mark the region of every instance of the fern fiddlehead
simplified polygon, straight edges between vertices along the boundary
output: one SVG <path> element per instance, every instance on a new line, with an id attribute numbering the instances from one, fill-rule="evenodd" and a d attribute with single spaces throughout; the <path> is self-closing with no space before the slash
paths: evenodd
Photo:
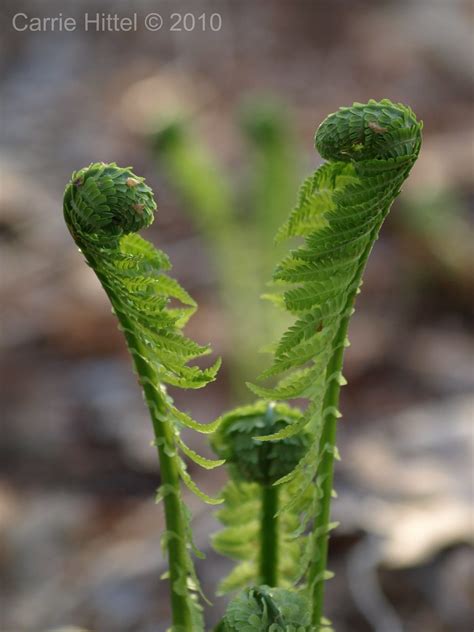
<path id="1" fill-rule="evenodd" d="M 310 620 L 310 609 L 306 598 L 301 594 L 281 588 L 271 588 L 267 586 L 261 586 L 257 588 L 252 588 L 242 592 L 229 604 L 223 621 L 222 632 L 314 632 Z"/>
<path id="2" fill-rule="evenodd" d="M 183 442 L 179 430 L 182 425 L 204 433 L 212 432 L 217 424 L 200 424 L 175 407 L 165 388 L 166 384 L 186 388 L 200 388 L 215 378 L 219 362 L 204 370 L 187 364 L 190 360 L 209 353 L 210 349 L 197 344 L 183 335 L 181 329 L 195 310 L 196 304 L 186 291 L 165 272 L 171 267 L 167 256 L 137 235 L 137 231 L 152 224 L 156 205 L 151 189 L 128 168 L 120 168 L 115 164 L 96 163 L 73 174 L 64 194 L 64 217 L 72 236 L 104 288 L 123 332 L 150 412 L 160 464 L 161 484 L 159 495 L 164 504 L 166 529 L 162 542 L 168 553 L 173 625 L 173 632 L 198 632 L 203 629 L 201 610 L 195 592 L 199 585 L 195 574 L 190 552 L 193 548 L 187 510 L 182 501 L 180 489 L 180 479 L 207 503 L 219 502 L 200 491 L 190 477 L 180 452 L 207 469 L 223 463 L 200 457 Z M 182 307 L 168 307 L 171 298 L 180 301 Z"/>
<path id="3" fill-rule="evenodd" d="M 302 513 L 302 529 L 310 527 L 310 535 L 307 539 L 305 579 L 312 606 L 312 623 L 316 626 L 324 625 L 322 617 L 324 586 L 329 532 L 332 526 L 329 522 L 334 460 L 337 455 L 335 440 L 340 386 L 344 383 L 341 371 L 348 324 L 367 260 L 385 217 L 417 158 L 420 149 L 422 125 L 408 107 L 385 100 L 343 108 L 331 115 L 320 125 L 315 138 L 316 147 L 326 162 L 302 185 L 297 205 L 277 235 L 277 240 L 301 236 L 305 243 L 288 254 L 275 269 L 274 282 L 283 288 L 271 298 L 298 318 L 275 347 L 273 365 L 262 374 L 262 379 L 284 374 L 274 388 L 249 385 L 258 396 L 272 400 L 307 398 L 308 405 L 301 420 L 272 434 L 256 437 L 262 441 L 285 439 L 306 428 L 311 436 L 311 446 L 291 473 L 279 480 L 281 484 L 291 482 L 300 490 L 281 511 L 291 509 Z"/>
<path id="4" fill-rule="evenodd" d="M 280 403 L 259 401 L 253 404 L 237 408 L 223 416 L 219 427 L 210 440 L 217 455 L 226 461 L 231 480 L 227 483 L 223 491 L 224 505 L 216 514 L 225 528 L 214 536 L 213 545 L 217 551 L 240 562 L 220 585 L 220 592 L 226 592 L 252 584 L 282 585 L 292 587 L 297 577 L 299 568 L 298 562 L 302 551 L 302 542 L 292 537 L 298 526 L 298 516 L 290 512 L 277 516 L 279 503 L 286 503 L 291 495 L 291 486 L 275 487 L 274 482 L 291 472 L 308 448 L 306 433 L 302 432 L 287 439 L 275 442 L 261 442 L 254 439 L 255 434 L 272 434 L 301 420 L 301 411 Z"/>

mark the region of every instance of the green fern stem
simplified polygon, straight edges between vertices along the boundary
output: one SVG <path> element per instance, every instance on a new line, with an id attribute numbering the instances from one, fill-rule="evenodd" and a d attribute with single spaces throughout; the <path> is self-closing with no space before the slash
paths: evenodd
<path id="1" fill-rule="evenodd" d="M 308 584 L 312 589 L 312 600 L 313 606 L 312 623 L 319 626 L 323 615 L 324 596 L 330 529 L 330 523 L 331 501 L 333 493 L 334 463 L 337 452 L 336 443 L 339 403 L 341 386 L 345 383 L 342 377 L 342 371 L 345 349 L 348 344 L 347 334 L 355 300 L 369 256 L 389 209 L 388 207 L 380 221 L 373 230 L 366 250 L 363 255 L 353 283 L 354 290 L 349 296 L 344 311 L 346 316 L 341 319 L 340 325 L 334 341 L 334 352 L 328 364 L 326 371 L 326 377 L 327 389 L 323 398 L 322 410 L 327 412 L 320 439 L 318 452 L 321 456 L 319 469 L 320 485 L 320 510 L 316 516 L 313 531 L 315 543 L 313 549 L 317 552 L 308 570 Z"/>
<path id="2" fill-rule="evenodd" d="M 278 520 L 279 490 L 277 486 L 270 485 L 268 486 L 263 486 L 261 491 L 262 499 L 261 517 L 260 540 L 260 583 L 270 586 L 278 586 Z"/>
<path id="3" fill-rule="evenodd" d="M 176 584 L 181 580 L 180 569 L 185 567 L 187 557 L 185 528 L 180 499 L 179 482 L 179 475 L 177 471 L 175 460 L 166 454 L 166 446 L 169 439 L 166 425 L 154 418 L 152 422 L 156 441 L 164 440 L 162 444 L 157 446 L 160 464 L 160 469 L 162 485 L 173 491 L 166 492 L 163 499 L 166 527 L 172 536 L 167 539 L 167 547 L 169 567 L 170 592 L 173 626 L 181 626 L 185 630 L 193 630 L 192 623 L 192 616 L 189 605 L 189 599 L 175 588 Z"/>
<path id="4" fill-rule="evenodd" d="M 323 581 L 327 565 L 331 500 L 332 495 L 337 423 L 338 416 L 332 413 L 327 416 L 321 437 L 319 451 L 321 455 L 320 474 L 321 486 L 320 511 L 316 518 L 314 530 L 316 540 L 314 549 L 317 553 L 308 571 L 308 584 L 313 590 L 312 600 L 313 606 L 313 624 L 319 625 L 322 614 L 325 582 Z M 349 317 L 341 323 L 337 338 L 337 349 L 328 366 L 328 375 L 339 375 L 342 368 L 344 351 L 344 344 L 346 339 Z M 328 407 L 332 410 L 337 410 L 339 400 L 340 388 L 339 380 L 333 379 L 326 392 L 323 407 Z"/>
<path id="5" fill-rule="evenodd" d="M 326 417 L 320 439 L 318 452 L 321 456 L 319 475 L 321 483 L 320 494 L 320 509 L 315 519 L 315 524 L 313 530 L 315 542 L 313 550 L 317 552 L 308 570 L 308 584 L 312 589 L 312 601 L 313 605 L 312 620 L 313 625 L 320 625 L 323 614 L 325 579 L 327 564 L 330 524 L 331 501 L 333 493 L 334 463 L 336 456 L 336 441 L 340 390 L 344 382 L 342 378 L 342 371 L 345 349 L 347 345 L 347 334 L 353 306 L 365 267 L 368 258 L 377 234 L 383 222 L 383 218 L 375 232 L 357 273 L 357 280 L 354 285 L 356 289 L 349 297 L 345 311 L 346 315 L 341 321 L 334 343 L 334 352 L 328 364 L 326 376 L 327 389 L 323 400 L 322 411 L 329 411 Z"/>
<path id="6" fill-rule="evenodd" d="M 114 309 L 126 339 L 127 345 L 132 355 L 135 369 L 150 413 L 156 446 L 160 465 L 160 479 L 163 496 L 163 501 L 166 529 L 168 535 L 165 539 L 165 544 L 168 556 L 170 591 L 173 629 L 192 631 L 192 615 L 188 598 L 177 587 L 181 580 L 182 569 L 186 568 L 188 557 L 185 521 L 183 514 L 180 487 L 180 479 L 176 461 L 176 451 L 172 430 L 172 426 L 169 422 L 163 421 L 169 413 L 165 395 L 160 396 L 158 391 L 151 384 L 157 384 L 157 377 L 147 363 L 133 351 L 140 349 L 140 345 L 130 330 L 130 324 L 127 318 L 122 312 Z"/>

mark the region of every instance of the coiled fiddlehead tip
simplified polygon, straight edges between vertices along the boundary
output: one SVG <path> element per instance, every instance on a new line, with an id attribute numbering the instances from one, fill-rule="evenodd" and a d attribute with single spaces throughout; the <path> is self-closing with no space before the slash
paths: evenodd
<path id="1" fill-rule="evenodd" d="M 100 244 L 101 239 L 116 238 L 124 234 L 136 232 L 152 223 L 156 206 L 152 190 L 145 184 L 144 179 L 135 175 L 130 167 L 122 168 L 113 163 L 94 163 L 89 166 L 73 173 L 64 193 L 64 214 L 66 222 L 76 242 L 81 245 L 88 241 L 95 241 Z"/>
<path id="2" fill-rule="evenodd" d="M 287 426 L 301 420 L 302 415 L 299 410 L 280 403 L 259 401 L 252 405 L 236 409 L 224 415 L 218 429 L 214 434 L 211 441 L 213 449 L 219 457 L 225 459 L 236 477 L 246 481 L 258 483 L 262 485 L 271 485 L 294 469 L 308 448 L 308 437 L 304 431 L 289 437 L 273 441 L 260 441 L 254 437 L 275 434 Z"/>
<path id="3" fill-rule="evenodd" d="M 378 102 L 372 99 L 366 104 L 355 103 L 350 107 L 344 107 L 327 117 L 320 125 L 315 136 L 315 145 L 317 150 L 324 159 L 339 161 L 358 161 L 370 159 L 385 159 L 403 156 L 412 156 L 416 159 L 421 143 L 422 123 L 417 120 L 412 110 L 406 106 L 392 103 L 388 98 Z"/>
<path id="4" fill-rule="evenodd" d="M 306 598 L 302 594 L 295 591 L 279 588 L 271 588 L 267 586 L 260 586 L 245 590 L 238 595 L 229 604 L 224 619 L 224 632 L 262 632 L 270 630 L 274 632 L 307 632 L 311 631 L 310 616 L 310 608 Z"/>

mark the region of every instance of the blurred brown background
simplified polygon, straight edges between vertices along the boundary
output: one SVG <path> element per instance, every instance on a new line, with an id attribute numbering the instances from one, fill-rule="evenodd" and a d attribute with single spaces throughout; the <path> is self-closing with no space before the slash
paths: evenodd
<path id="1" fill-rule="evenodd" d="M 199 342 L 211 342 L 225 364 L 216 383 L 191 395 L 176 393 L 177 402 L 203 421 L 252 396 L 236 389 L 236 346 L 212 248 L 162 160 L 156 159 L 152 136 L 166 121 L 184 116 L 193 135 L 229 178 L 238 198 L 256 168 L 238 123 L 246 101 L 271 103 L 285 115 L 295 158 L 290 164 L 299 181 L 320 163 L 311 143 L 316 125 L 339 106 L 384 97 L 409 104 L 425 124 L 422 154 L 372 254 L 351 328 L 352 347 L 347 351 L 339 442 L 342 459 L 337 468 L 334 516 L 343 524 L 332 537 L 330 566 L 337 576 L 327 586 L 327 613 L 339 632 L 468 632 L 474 619 L 468 603 L 474 598 L 471 508 L 473 341 L 469 333 L 473 282 L 472 147 L 474 128 L 472 113 L 472 3 L 466 0 L 358 1 L 223 0 L 191 2 L 22 1 L 3 4 L 0 261 L 2 314 L 0 514 L 0 632 L 41 632 L 72 624 L 96 632 L 163 632 L 169 624 L 166 587 L 158 578 L 166 567 L 160 549 L 161 509 L 152 503 L 159 476 L 147 415 L 122 341 L 104 295 L 69 236 L 62 219 L 62 191 L 72 171 L 96 160 L 132 164 L 156 191 L 160 211 L 147 237 L 170 254 L 176 278 L 198 299 L 200 308 L 187 329 Z M 209 557 L 197 567 L 208 596 L 229 565 L 210 550 L 207 536 L 218 527 L 209 508 L 191 497 L 197 543 Z M 10 21 L 18 11 L 30 16 L 74 16 L 80 25 L 75 32 L 15 32 Z M 137 14 L 139 29 L 131 33 L 83 32 L 83 13 Z M 221 14 L 221 31 L 170 32 L 171 13 Z M 205 491 L 215 492 L 226 478 L 223 470 L 209 476 L 194 468 L 193 473 Z M 161 13 L 165 24 L 159 32 L 147 32 L 142 22 L 150 11 Z M 216 622 L 226 600 L 220 597 L 208 614 L 208 626 Z M 245 295 L 249 305 L 256 304 L 263 287 L 251 287 Z M 237 334 L 253 343 L 251 327 L 244 319 Z M 244 379 L 254 379 L 252 364 L 265 361 L 249 355 Z M 278 260 L 268 244 L 260 246 L 267 258 Z M 250 250 L 241 253 L 242 261 L 262 255 Z M 207 450 L 199 438 L 191 437 L 198 449 Z M 275 338 L 270 325 L 261 337 Z"/>

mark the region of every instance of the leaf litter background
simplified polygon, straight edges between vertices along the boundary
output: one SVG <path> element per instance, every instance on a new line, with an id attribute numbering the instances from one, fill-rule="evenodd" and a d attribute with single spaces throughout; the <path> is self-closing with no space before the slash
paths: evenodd
<path id="1" fill-rule="evenodd" d="M 96 2 L 6 2 L 3 7 L 1 202 L 0 218 L 2 439 L 0 453 L 0 631 L 5 632 L 41 632 L 75 625 L 94 632 L 163 632 L 169 623 L 166 586 L 157 579 L 166 566 L 160 551 L 161 509 L 152 502 L 159 478 L 149 422 L 125 349 L 102 291 L 77 252 L 63 224 L 61 206 L 63 188 L 72 171 L 96 159 L 134 165 L 156 191 L 160 212 L 147 236 L 171 255 L 175 275 L 199 301 L 200 309 L 189 325 L 189 333 L 224 357 L 224 367 L 216 384 L 190 395 L 176 394 L 177 403 L 205 422 L 251 394 L 235 394 L 236 351 L 210 248 L 161 162 L 155 160 L 151 135 L 166 120 L 185 113 L 192 128 L 241 192 L 252 173 L 252 160 L 236 122 L 245 101 L 264 99 L 280 105 L 293 129 L 299 180 L 320 163 L 311 145 L 315 126 L 336 107 L 383 96 L 409 104 L 426 123 L 423 152 L 374 249 L 352 324 L 338 441 L 343 460 L 337 466 L 334 517 L 343 524 L 332 536 L 330 567 L 337 575 L 327 586 L 327 612 L 339 632 L 468 632 L 473 621 L 472 488 L 473 339 L 469 332 L 473 279 L 472 150 L 474 134 L 472 111 L 472 2 L 457 0 L 359 2 L 288 1 Z M 19 10 L 31 15 L 81 15 L 101 11 L 120 13 L 221 12 L 222 32 L 96 33 L 14 33 L 10 17 Z M 197 568 L 208 596 L 230 565 L 209 549 L 208 535 L 218 528 L 210 509 L 190 496 L 197 542 L 208 556 Z M 224 483 L 225 471 L 206 473 L 195 469 L 193 473 L 206 491 L 215 492 Z M 207 624 L 216 623 L 226 601 L 218 597 Z M 239 334 L 253 345 L 253 334 L 242 320 Z M 246 299 L 252 307 L 263 288 L 251 288 Z M 250 249 L 241 253 L 242 262 L 258 255 Z M 261 364 L 265 359 L 249 357 L 246 366 Z M 205 452 L 200 438 L 190 438 Z"/>

